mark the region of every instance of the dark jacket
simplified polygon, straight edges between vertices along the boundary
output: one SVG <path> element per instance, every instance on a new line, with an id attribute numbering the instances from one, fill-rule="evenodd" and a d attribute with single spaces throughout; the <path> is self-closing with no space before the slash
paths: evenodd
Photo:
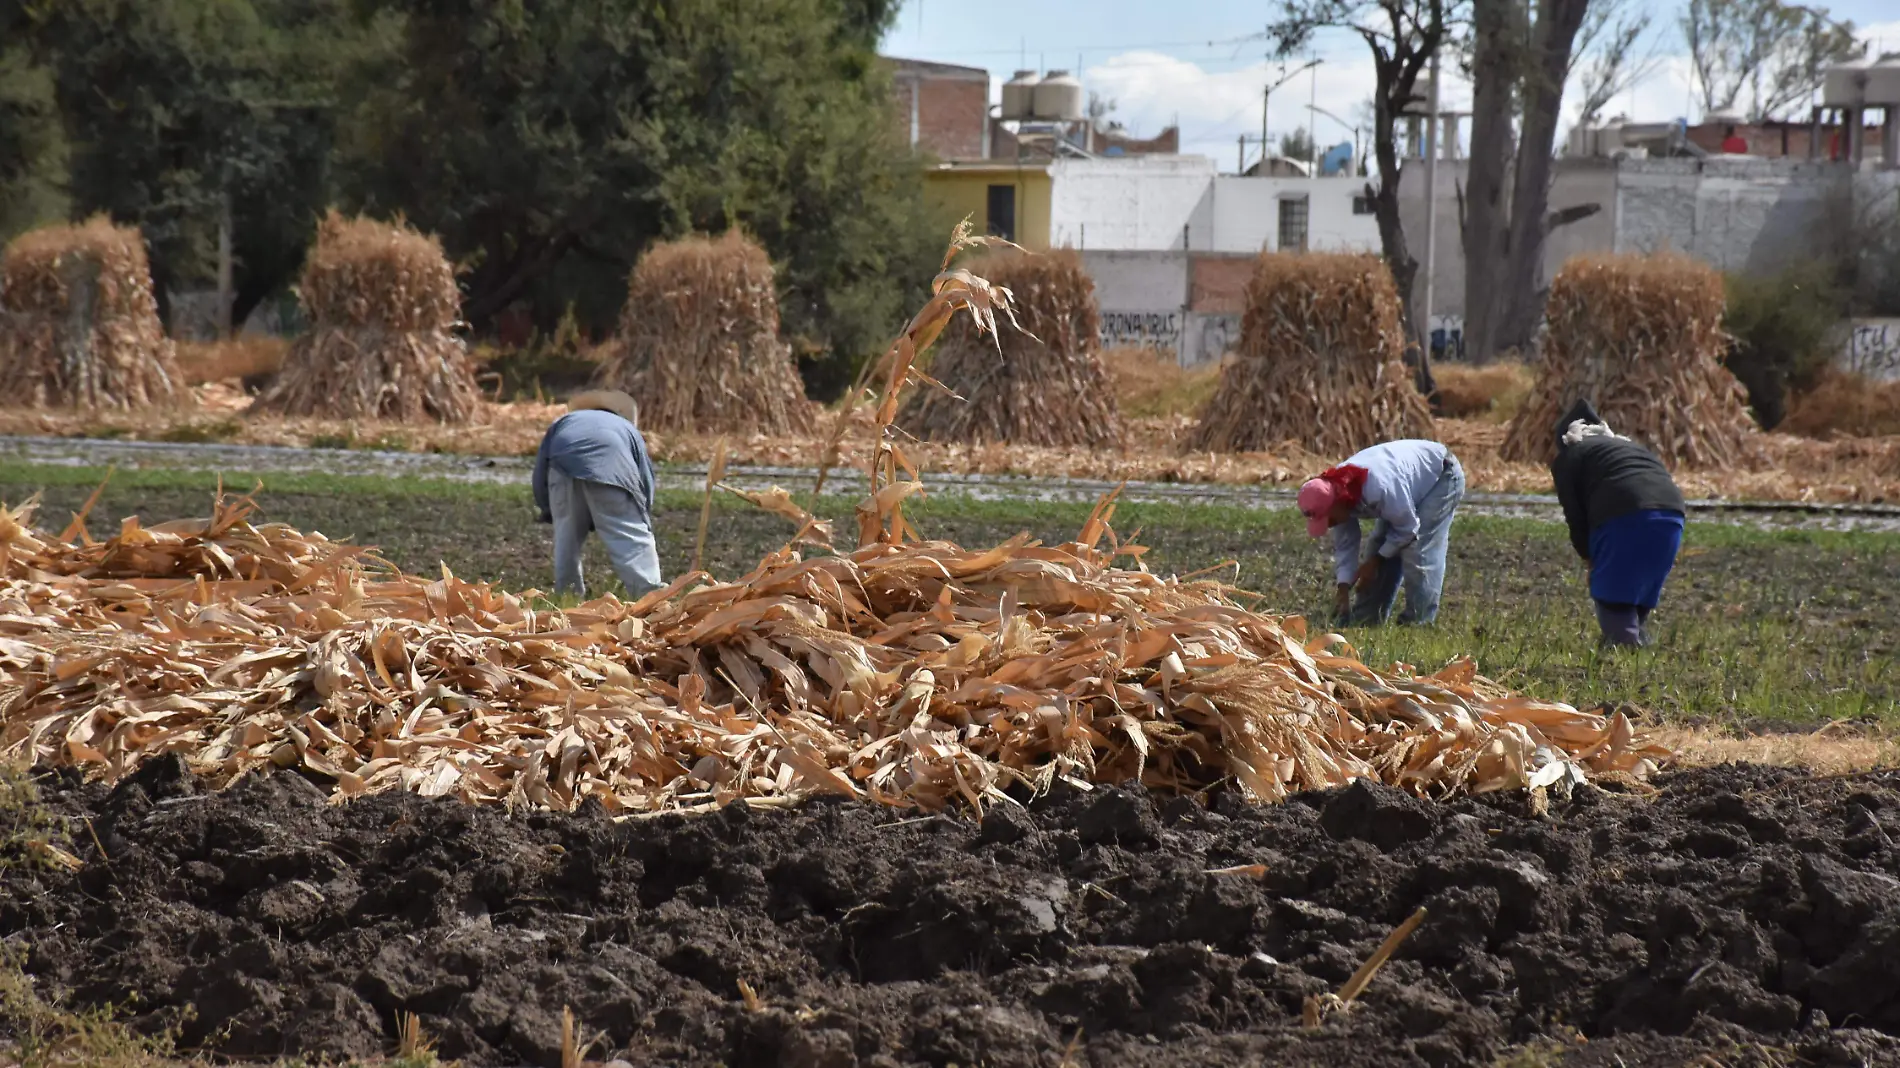
<path id="1" fill-rule="evenodd" d="M 1590 531 L 1600 524 L 1634 512 L 1654 510 L 1685 511 L 1684 498 L 1663 463 L 1646 447 L 1623 438 L 1593 437 L 1568 446 L 1561 444 L 1564 431 L 1573 421 L 1604 422 L 1587 400 L 1579 400 L 1557 424 L 1558 451 L 1550 466 L 1556 493 L 1561 503 L 1573 546 L 1580 557 L 1588 559 Z"/>

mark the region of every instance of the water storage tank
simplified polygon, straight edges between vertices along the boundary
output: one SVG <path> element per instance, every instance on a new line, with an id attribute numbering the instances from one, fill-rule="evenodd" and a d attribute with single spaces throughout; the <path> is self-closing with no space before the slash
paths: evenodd
<path id="1" fill-rule="evenodd" d="M 1003 85 L 1000 117 L 1005 120 L 1025 120 L 1034 117 L 1034 95 L 1038 79 L 1035 71 L 1019 70 Z"/>
<path id="2" fill-rule="evenodd" d="M 1085 116 L 1085 95 L 1081 82 L 1066 71 L 1053 71 L 1034 87 L 1034 106 L 1035 118 L 1047 121 L 1068 121 L 1079 120 Z"/>

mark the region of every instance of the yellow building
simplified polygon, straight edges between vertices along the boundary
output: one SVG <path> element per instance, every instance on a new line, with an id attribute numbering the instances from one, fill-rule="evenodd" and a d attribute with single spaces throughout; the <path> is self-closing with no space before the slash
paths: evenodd
<path id="1" fill-rule="evenodd" d="M 1007 238 L 1028 249 L 1041 251 L 1049 249 L 1051 210 L 1051 180 L 1046 162 L 971 161 L 942 163 L 924 170 L 925 191 L 928 201 L 953 219 L 969 217 L 977 231 Z"/>

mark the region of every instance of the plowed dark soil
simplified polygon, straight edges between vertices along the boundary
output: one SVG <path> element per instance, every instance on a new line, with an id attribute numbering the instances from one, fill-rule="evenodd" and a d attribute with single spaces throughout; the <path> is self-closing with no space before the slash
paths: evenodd
<path id="1" fill-rule="evenodd" d="M 1209 806 L 1116 789 L 1068 793 L 972 821 L 839 803 L 616 823 L 600 814 L 522 815 L 403 795 L 329 807 L 318 787 L 290 773 L 256 777 L 212 795 L 167 759 L 109 791 L 51 774 L 41 781 L 49 807 L 72 820 L 82 871 L 62 875 L 11 864 L 0 877 L 0 933 L 47 988 L 78 1004 L 126 1006 L 143 1028 L 182 1022 L 182 1043 L 229 1055 L 370 1056 L 393 1049 L 399 1012 L 416 1012 L 444 1055 L 475 1065 L 556 1065 L 563 1005 L 602 1038 L 593 1056 L 644 1065 L 848 1067 L 852 1065 L 1397 1065 L 1900 1064 L 1900 777 L 1820 780 L 1785 771 L 1738 766 L 1668 775 L 1654 797 L 1586 790 L 1534 816 L 1520 797 L 1433 804 L 1367 785 L 1258 808 L 1217 796 Z M 1422 904 L 1429 917 L 1351 1011 L 1304 1031 L 1302 999 L 1338 987 L 1393 927 Z M 1259 863 L 1265 876 L 1209 871 Z M 742 979 L 764 1004 L 748 1009 Z"/>

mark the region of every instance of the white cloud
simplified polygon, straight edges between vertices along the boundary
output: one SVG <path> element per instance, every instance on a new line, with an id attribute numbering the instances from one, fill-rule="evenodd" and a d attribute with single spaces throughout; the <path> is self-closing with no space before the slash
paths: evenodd
<path id="1" fill-rule="evenodd" d="M 1124 52 L 1087 68 L 1083 78 L 1088 89 L 1119 102 L 1116 117 L 1140 136 L 1152 136 L 1176 120 L 1182 128 L 1184 152 L 1208 155 L 1224 168 L 1233 166 L 1239 134 L 1259 137 L 1262 89 L 1280 76 L 1280 63 L 1257 62 L 1231 69 L 1214 69 L 1156 51 Z M 1341 40 L 1315 72 L 1299 74 L 1272 95 L 1269 136 L 1276 144 L 1287 130 L 1309 125 L 1309 101 L 1351 124 L 1359 121 L 1360 104 L 1371 98 L 1374 82 L 1372 64 L 1360 45 Z M 1654 30 L 1663 46 L 1646 76 L 1611 102 L 1603 112 L 1605 118 L 1621 115 L 1640 122 L 1700 118 L 1699 98 L 1692 92 L 1691 67 L 1671 20 Z M 1900 20 L 1862 26 L 1859 33 L 1875 50 L 1900 51 Z M 1471 86 L 1450 69 L 1440 97 L 1446 109 L 1469 109 Z M 1329 145 L 1352 139 L 1351 131 L 1321 116 L 1310 119 L 1320 144 Z M 1565 125 L 1575 120 L 1578 94 L 1566 94 Z"/>
<path id="2" fill-rule="evenodd" d="M 1239 135 L 1258 138 L 1261 127 L 1262 94 L 1267 83 L 1280 79 L 1280 64 L 1260 62 L 1229 70 L 1210 71 L 1196 63 L 1147 50 L 1120 54 L 1086 69 L 1087 88 L 1119 103 L 1115 117 L 1141 136 L 1152 136 L 1177 119 L 1183 132 L 1182 151 L 1210 155 L 1224 167 L 1233 165 Z M 1372 67 L 1369 59 L 1344 60 L 1336 57 L 1295 76 L 1272 94 L 1267 136 L 1275 143 L 1290 129 L 1312 127 L 1320 144 L 1329 145 L 1352 140 L 1352 131 L 1322 116 L 1311 118 L 1307 105 L 1312 102 L 1349 123 L 1355 121 L 1358 105 L 1371 94 Z M 1297 68 L 1301 61 L 1288 62 L 1287 69 Z M 1249 152 L 1257 156 L 1257 146 L 1250 146 Z"/>

